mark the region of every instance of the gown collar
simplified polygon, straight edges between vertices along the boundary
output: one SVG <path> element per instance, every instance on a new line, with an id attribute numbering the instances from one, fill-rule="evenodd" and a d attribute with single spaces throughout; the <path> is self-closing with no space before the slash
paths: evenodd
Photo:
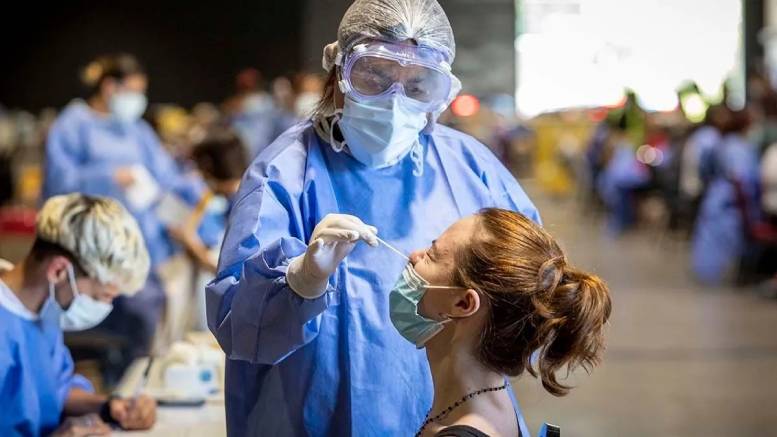
<path id="1" fill-rule="evenodd" d="M 39 319 L 39 316 L 26 308 L 13 291 L 0 279 L 0 305 L 13 314 L 18 316 L 26 320 L 34 321 Z M 0 257 L 0 270 L 10 270 L 13 266 L 13 265 Z"/>

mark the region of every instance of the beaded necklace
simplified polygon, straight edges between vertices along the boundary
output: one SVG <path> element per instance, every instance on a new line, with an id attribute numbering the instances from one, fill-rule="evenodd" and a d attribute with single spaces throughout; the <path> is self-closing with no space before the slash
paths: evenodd
<path id="1" fill-rule="evenodd" d="M 433 417 L 429 417 L 431 410 L 427 413 L 426 418 L 416 434 L 415 437 L 420 437 L 425 429 L 430 423 L 439 421 L 445 418 L 455 409 L 469 400 L 483 393 L 499 391 L 506 389 L 507 383 L 500 386 L 485 388 L 467 394 L 460 399 L 449 406 L 440 413 Z"/>

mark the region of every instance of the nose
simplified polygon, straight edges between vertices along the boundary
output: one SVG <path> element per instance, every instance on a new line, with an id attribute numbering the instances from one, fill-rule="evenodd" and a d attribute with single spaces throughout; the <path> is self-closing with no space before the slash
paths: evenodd
<path id="1" fill-rule="evenodd" d="M 409 256 L 410 261 L 412 265 L 414 265 L 422 259 L 424 255 L 424 251 L 422 250 L 417 250 L 412 252 Z"/>

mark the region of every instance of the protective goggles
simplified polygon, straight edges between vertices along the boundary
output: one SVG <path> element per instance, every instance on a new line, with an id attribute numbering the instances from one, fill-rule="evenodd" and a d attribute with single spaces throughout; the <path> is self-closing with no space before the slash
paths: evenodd
<path id="1" fill-rule="evenodd" d="M 362 102 L 379 99 L 394 93 L 399 93 L 413 100 L 422 111 L 435 112 L 445 108 L 453 96 L 454 82 L 458 83 L 457 79 L 452 75 L 450 66 L 439 52 L 430 48 L 379 42 L 356 45 L 348 55 L 342 68 L 342 79 L 339 83 L 341 91 Z"/>

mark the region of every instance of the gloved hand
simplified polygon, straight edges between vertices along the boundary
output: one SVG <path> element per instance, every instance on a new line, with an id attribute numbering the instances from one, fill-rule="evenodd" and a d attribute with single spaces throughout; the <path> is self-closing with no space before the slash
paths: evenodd
<path id="1" fill-rule="evenodd" d="M 341 261 L 353 250 L 358 240 L 363 240 L 371 246 L 377 246 L 377 228 L 365 224 L 356 216 L 341 214 L 327 214 L 315 228 L 306 252 L 302 255 L 291 260 L 286 275 L 288 285 L 301 297 L 311 299 L 321 296 L 326 290 L 328 279 L 336 270 Z"/>

